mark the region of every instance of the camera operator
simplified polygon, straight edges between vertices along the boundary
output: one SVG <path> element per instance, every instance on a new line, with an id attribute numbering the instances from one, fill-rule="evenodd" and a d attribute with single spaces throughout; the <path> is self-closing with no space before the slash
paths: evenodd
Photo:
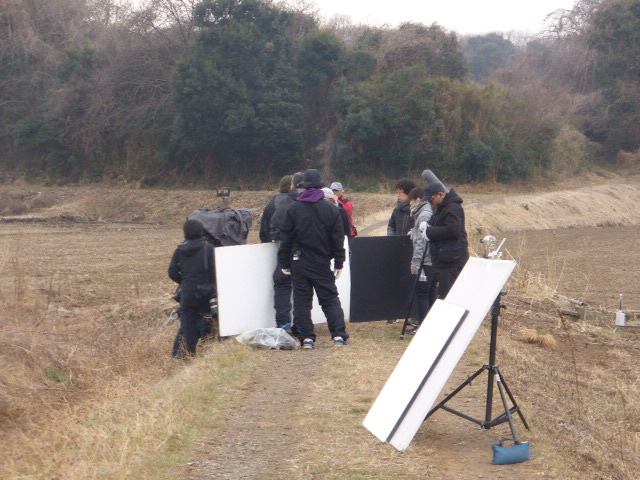
<path id="1" fill-rule="evenodd" d="M 172 280 L 180 285 L 180 326 L 174 342 L 172 356 L 182 358 L 195 355 L 198 340 L 205 335 L 206 327 L 203 313 L 210 311 L 210 299 L 216 296 L 213 247 L 203 239 L 204 231 L 202 223 L 196 220 L 188 220 L 183 224 L 184 240 L 174 251 L 168 271 L 168 275 Z"/>

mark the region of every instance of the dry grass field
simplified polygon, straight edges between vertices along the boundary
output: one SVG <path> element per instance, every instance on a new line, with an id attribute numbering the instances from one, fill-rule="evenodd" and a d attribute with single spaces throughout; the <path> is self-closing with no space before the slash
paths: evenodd
<path id="1" fill-rule="evenodd" d="M 195 208 L 219 205 L 212 192 L 97 189 L 0 188 L 0 423 L 1 479 L 254 479 L 471 479 L 482 478 L 633 479 L 640 467 L 640 342 L 640 329 L 616 329 L 613 324 L 618 295 L 624 292 L 626 308 L 640 309 L 638 262 L 640 237 L 640 184 L 598 181 L 594 186 L 527 193 L 463 188 L 471 245 L 479 251 L 478 239 L 488 233 L 507 237 L 507 254 L 520 263 L 508 286 L 498 345 L 498 362 L 532 429 L 528 432 L 517 422 L 520 436 L 532 442 L 533 461 L 501 468 L 491 465 L 491 445 L 509 433 L 505 424 L 488 431 L 441 411 L 423 425 L 408 451 L 402 454 L 375 439 L 360 423 L 409 342 L 398 340 L 400 326 L 378 322 L 349 325 L 353 345 L 344 349 L 329 348 L 328 335 L 321 331 L 319 347 L 312 351 L 273 352 L 248 349 L 234 341 L 206 342 L 198 358 L 189 363 L 171 361 L 168 354 L 177 325 L 170 322 L 172 283 L 165 275 L 171 253 L 181 238 L 181 222 Z M 385 225 L 395 198 L 390 194 L 355 194 L 359 230 L 375 233 Z M 455 371 L 446 393 L 488 360 L 489 330 L 486 321 Z M 256 242 L 258 217 L 272 192 L 234 192 L 229 205 L 256 209 L 250 241 Z M 479 417 L 484 411 L 485 382 L 478 381 L 455 400 L 457 407 Z M 569 302 L 554 296 L 554 292 L 589 302 L 586 317 Z"/>

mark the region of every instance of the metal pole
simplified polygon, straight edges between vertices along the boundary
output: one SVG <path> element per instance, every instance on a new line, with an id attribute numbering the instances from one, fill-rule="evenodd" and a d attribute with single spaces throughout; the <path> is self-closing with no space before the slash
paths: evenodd
<path id="1" fill-rule="evenodd" d="M 487 424 L 491 422 L 492 416 L 493 389 L 495 373 L 493 369 L 495 365 L 496 359 L 497 335 L 498 331 L 498 319 L 500 314 L 501 304 L 501 296 L 505 293 L 500 291 L 494 302 L 491 311 L 491 333 L 490 350 L 488 374 L 487 393 L 487 399 L 485 417 L 485 421 Z"/>

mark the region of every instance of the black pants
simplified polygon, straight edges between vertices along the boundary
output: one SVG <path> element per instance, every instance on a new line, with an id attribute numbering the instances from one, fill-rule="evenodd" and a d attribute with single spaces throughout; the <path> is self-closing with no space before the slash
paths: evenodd
<path id="1" fill-rule="evenodd" d="M 274 296 L 274 304 L 276 324 L 279 327 L 291 322 L 291 312 L 292 308 L 291 304 L 292 286 L 291 276 L 283 274 L 281 270 L 281 265 L 277 263 L 276 268 L 273 274 Z"/>
<path id="2" fill-rule="evenodd" d="M 297 329 L 299 340 L 309 338 L 315 341 L 316 337 L 311 317 L 313 295 L 314 289 L 318 299 L 319 303 L 325 315 L 332 338 L 338 336 L 346 340 L 349 336 L 346 331 L 344 316 L 335 284 L 335 278 L 328 261 L 324 264 L 314 263 L 302 259 L 291 263 L 294 305 L 293 309 L 294 323 Z"/>
<path id="3" fill-rule="evenodd" d="M 187 355 L 195 355 L 197 343 L 202 336 L 204 336 L 206 327 L 204 318 L 202 314 L 202 308 L 199 306 L 181 306 L 179 311 L 180 319 L 180 327 L 175 338 L 172 353 L 172 357 L 181 357 Z"/>
<path id="4" fill-rule="evenodd" d="M 450 266 L 452 267 L 440 268 L 436 268 L 436 275 L 438 283 L 438 298 L 444 299 L 455 282 L 457 278 L 463 267 L 461 266 Z"/>
<path id="5" fill-rule="evenodd" d="M 423 266 L 423 271 L 426 277 L 426 281 L 418 281 L 416 288 L 416 300 L 418 311 L 418 316 L 417 320 L 420 325 L 428 313 L 431 307 L 437 298 L 437 285 L 435 269 L 431 266 Z"/>

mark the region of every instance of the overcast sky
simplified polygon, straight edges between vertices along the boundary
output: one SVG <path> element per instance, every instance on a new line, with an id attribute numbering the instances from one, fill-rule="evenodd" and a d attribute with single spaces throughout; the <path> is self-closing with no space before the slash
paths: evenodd
<path id="1" fill-rule="evenodd" d="M 392 0 L 384 2 L 379 0 L 313 0 L 324 18 L 330 18 L 337 14 L 349 16 L 354 23 L 364 23 L 372 25 L 388 24 L 393 26 L 406 21 L 420 22 L 428 25 L 435 22 L 449 30 L 453 30 L 461 34 L 469 33 L 476 34 L 497 31 L 505 32 L 513 30 L 519 30 L 537 33 L 542 29 L 542 23 L 546 15 L 560 8 L 571 9 L 576 0 L 404 0 Z"/>

